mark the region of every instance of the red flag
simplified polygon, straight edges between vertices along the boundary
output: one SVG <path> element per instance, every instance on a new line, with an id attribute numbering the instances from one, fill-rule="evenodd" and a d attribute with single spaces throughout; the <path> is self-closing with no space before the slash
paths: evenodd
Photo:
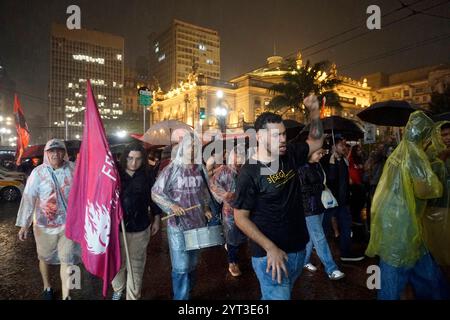
<path id="1" fill-rule="evenodd" d="M 89 272 L 103 279 L 103 295 L 106 297 L 108 286 L 120 269 L 121 263 L 119 236 L 119 224 L 122 218 L 122 208 L 119 200 L 120 178 L 107 142 L 105 132 L 93 94 L 90 81 L 87 82 L 87 96 L 83 137 L 75 170 L 73 184 L 70 191 L 67 214 L 66 227 L 66 237 L 80 243 L 82 250 L 82 260 L 84 265 Z"/>
<path id="2" fill-rule="evenodd" d="M 27 124 L 25 120 L 24 114 L 19 101 L 17 94 L 15 94 L 14 101 L 14 106 L 13 113 L 14 111 L 16 129 L 17 135 L 16 160 L 16 165 L 19 166 L 21 161 L 21 158 L 25 149 L 28 147 L 30 136 Z"/>

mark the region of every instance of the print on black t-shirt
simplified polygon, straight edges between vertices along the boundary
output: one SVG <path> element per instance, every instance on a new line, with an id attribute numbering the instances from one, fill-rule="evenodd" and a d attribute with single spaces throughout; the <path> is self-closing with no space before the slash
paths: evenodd
<path id="1" fill-rule="evenodd" d="M 253 164 L 247 163 L 242 167 L 238 178 L 236 196 L 233 207 L 250 211 L 250 218 L 260 231 L 286 253 L 290 253 L 303 250 L 309 239 L 300 196 L 300 186 L 297 174 L 297 168 L 308 160 L 309 146 L 305 143 L 289 145 L 285 156 L 280 157 L 279 171 L 271 175 L 261 175 L 261 170 L 269 166 L 260 162 Z M 266 256 L 266 251 L 254 242 L 250 241 L 251 252 L 253 257 L 261 257 Z"/>

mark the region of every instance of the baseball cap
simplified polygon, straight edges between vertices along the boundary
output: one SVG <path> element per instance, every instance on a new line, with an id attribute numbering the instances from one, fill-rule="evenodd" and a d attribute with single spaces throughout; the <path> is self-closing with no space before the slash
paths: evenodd
<path id="1" fill-rule="evenodd" d="M 48 141 L 45 146 L 44 151 L 47 151 L 51 149 L 62 149 L 66 150 L 66 148 L 65 144 L 62 140 L 58 139 L 52 139 Z"/>

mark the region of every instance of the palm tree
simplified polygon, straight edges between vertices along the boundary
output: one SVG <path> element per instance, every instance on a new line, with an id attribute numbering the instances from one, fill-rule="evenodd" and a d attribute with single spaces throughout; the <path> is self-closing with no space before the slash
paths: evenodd
<path id="1" fill-rule="evenodd" d="M 283 82 L 275 84 L 269 88 L 269 92 L 277 95 L 269 102 L 269 107 L 272 111 L 284 113 L 293 108 L 301 112 L 306 116 L 308 111 L 302 105 L 303 99 L 313 91 L 319 98 L 319 102 L 325 95 L 327 107 L 328 106 L 340 109 L 343 108 L 339 101 L 339 95 L 332 89 L 342 82 L 332 74 L 326 76 L 325 71 L 329 65 L 329 61 L 322 61 L 315 64 L 311 67 L 309 59 L 304 66 L 298 67 L 294 59 L 288 59 L 284 65 L 284 69 L 289 71 L 283 77 Z"/>

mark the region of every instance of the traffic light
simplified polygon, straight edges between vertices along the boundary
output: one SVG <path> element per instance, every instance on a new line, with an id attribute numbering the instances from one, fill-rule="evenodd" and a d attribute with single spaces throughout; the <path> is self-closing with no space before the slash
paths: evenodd
<path id="1" fill-rule="evenodd" d="M 206 120 L 206 115 L 205 108 L 200 108 L 200 119 L 204 120 L 205 118 Z"/>

